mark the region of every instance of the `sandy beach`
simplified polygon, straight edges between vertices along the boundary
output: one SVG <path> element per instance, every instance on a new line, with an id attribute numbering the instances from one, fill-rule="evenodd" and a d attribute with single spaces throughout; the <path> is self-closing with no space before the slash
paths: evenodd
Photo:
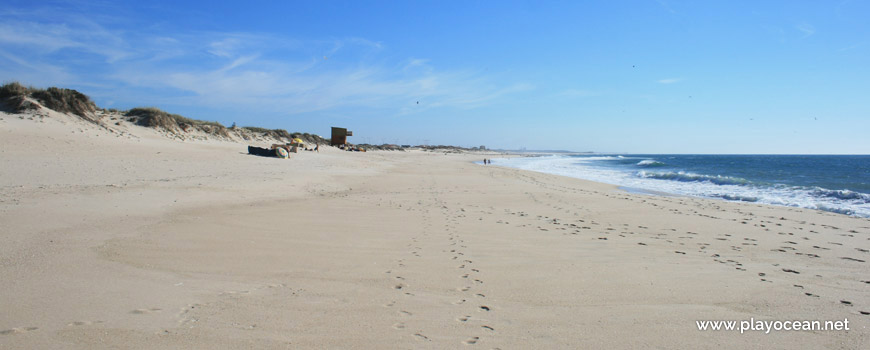
<path id="1" fill-rule="evenodd" d="M 870 220 L 825 212 L 674 196 L 656 196 L 626 192 L 610 185 L 473 163 L 494 155 L 421 152 L 345 152 L 326 146 L 319 152 L 301 152 L 286 160 L 247 155 L 244 143 L 172 140 L 148 128 L 121 124 L 111 131 L 72 117 L 0 114 L 0 349 L 300 348 L 431 349 L 611 348 L 616 349 L 682 348 L 865 349 L 870 345 Z M 849 330 L 805 331 L 701 331 L 697 321 L 848 321 Z"/>

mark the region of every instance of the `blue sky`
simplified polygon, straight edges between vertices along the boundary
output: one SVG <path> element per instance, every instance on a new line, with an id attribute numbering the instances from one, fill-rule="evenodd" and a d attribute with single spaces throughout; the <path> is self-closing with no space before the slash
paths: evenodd
<path id="1" fill-rule="evenodd" d="M 355 132 L 350 142 L 454 145 L 611 152 L 663 153 L 870 153 L 870 2 L 866 1 L 526 1 L 396 1 L 372 2 L 288 1 L 202 2 L 7 1 L 0 4 L 0 79 L 42 87 L 55 86 L 73 88 L 90 95 L 100 107 L 124 109 L 149 105 L 192 118 L 328 135 L 330 126 L 344 126 Z"/>

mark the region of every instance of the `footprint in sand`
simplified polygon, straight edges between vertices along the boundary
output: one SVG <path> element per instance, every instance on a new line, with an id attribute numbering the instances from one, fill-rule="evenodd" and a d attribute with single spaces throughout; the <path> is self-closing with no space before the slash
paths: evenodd
<path id="1" fill-rule="evenodd" d="M 180 315 L 182 315 L 201 306 L 200 304 L 189 304 L 186 306 L 181 308 L 179 314 Z"/>
<path id="2" fill-rule="evenodd" d="M 248 294 L 251 292 L 249 291 L 243 290 L 245 291 L 226 291 L 219 293 L 220 296 L 229 295 L 244 294 Z"/>
<path id="3" fill-rule="evenodd" d="M 465 344 L 469 345 L 473 345 L 477 343 L 478 342 L 480 338 L 478 337 L 472 337 L 462 342 Z"/>
<path id="4" fill-rule="evenodd" d="M 39 328 L 37 327 L 18 327 L 14 328 L 0 331 L 0 335 L 8 335 L 24 333 L 36 330 Z"/>
<path id="5" fill-rule="evenodd" d="M 99 324 L 104 323 L 104 321 L 96 320 L 98 321 L 75 321 L 68 324 L 66 325 L 69 326 L 84 326 L 88 325 Z"/>
<path id="6" fill-rule="evenodd" d="M 162 309 L 156 308 L 150 308 L 146 309 L 136 309 L 129 312 L 132 314 L 147 314 L 151 313 L 158 312 L 162 311 Z"/>
<path id="7" fill-rule="evenodd" d="M 397 323 L 393 325 L 393 328 L 398 330 L 406 328 L 404 323 Z"/>
<path id="8" fill-rule="evenodd" d="M 861 262 L 861 263 L 865 262 L 865 260 L 857 259 L 849 257 L 841 257 L 841 259 L 846 260 L 854 261 L 857 262 Z"/>

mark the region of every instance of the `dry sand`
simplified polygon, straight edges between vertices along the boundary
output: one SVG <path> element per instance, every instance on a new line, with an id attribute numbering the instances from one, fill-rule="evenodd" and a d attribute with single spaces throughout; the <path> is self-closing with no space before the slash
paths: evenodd
<path id="1" fill-rule="evenodd" d="M 67 116 L 0 115 L 0 349 L 191 348 L 501 348 L 804 348 L 867 349 L 870 345 L 870 282 L 870 220 L 816 211 L 688 198 L 630 194 L 608 185 L 471 163 L 485 156 L 404 152 L 347 153 L 324 147 L 320 153 L 303 152 L 288 160 L 248 156 L 242 143 L 169 140 L 152 130 L 123 124 L 112 132 Z M 746 332 L 697 330 L 696 320 L 750 320 L 849 320 L 850 331 Z"/>

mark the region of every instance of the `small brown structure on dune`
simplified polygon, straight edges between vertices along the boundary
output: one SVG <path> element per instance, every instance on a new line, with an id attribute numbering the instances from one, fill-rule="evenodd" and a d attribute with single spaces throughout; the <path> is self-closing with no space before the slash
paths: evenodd
<path id="1" fill-rule="evenodd" d="M 330 142 L 331 146 L 343 145 L 347 143 L 347 136 L 353 136 L 352 131 L 348 131 L 346 128 L 332 127 L 332 132 Z"/>

